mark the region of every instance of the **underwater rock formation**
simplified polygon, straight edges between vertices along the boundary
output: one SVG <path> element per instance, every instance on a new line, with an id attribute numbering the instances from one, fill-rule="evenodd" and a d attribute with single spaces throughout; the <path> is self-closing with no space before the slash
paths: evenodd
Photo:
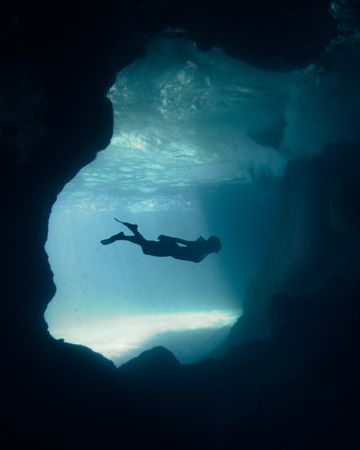
<path id="1" fill-rule="evenodd" d="M 262 285 L 274 293 L 282 286 L 282 296 L 273 298 L 271 306 L 272 333 L 269 339 L 242 342 L 220 360 L 211 359 L 187 366 L 178 365 L 171 356 L 159 357 L 159 350 L 141 356 L 129 375 L 116 369 L 109 361 L 85 348 L 56 341 L 48 335 L 43 313 L 55 290 L 44 247 L 51 207 L 63 186 L 109 142 L 112 131 L 112 108 L 105 95 L 121 68 L 143 54 L 146 42 L 152 34 L 169 29 L 186 28 L 203 49 L 219 44 L 230 54 L 262 67 L 284 70 L 303 66 L 317 59 L 335 33 L 327 1 L 265 2 L 236 2 L 240 9 L 235 11 L 232 2 L 176 1 L 105 1 L 85 4 L 69 2 L 43 4 L 23 1 L 5 3 L 0 25 L 2 51 L 0 137 L 2 156 L 3 231 L 2 336 L 3 436 L 8 438 L 8 448 L 176 448 L 272 448 L 276 449 L 331 448 L 356 448 L 358 439 L 354 414 L 358 401 L 359 362 L 358 358 L 359 326 L 358 286 L 354 281 L 358 274 L 358 210 L 352 206 L 356 201 L 357 177 L 346 177 L 355 160 L 345 158 L 342 175 L 331 177 L 331 165 L 343 164 L 332 157 L 322 166 L 325 156 L 309 163 L 297 179 L 295 162 L 285 183 L 295 202 L 287 206 L 289 225 L 275 262 L 279 262 L 278 272 L 260 275 Z M 295 225 L 304 227 L 303 219 L 311 217 L 311 252 L 290 254 L 288 259 L 280 257 L 296 244 L 291 233 Z M 309 195 L 303 197 L 316 211 L 315 216 L 299 214 L 297 193 L 304 193 L 299 186 L 306 188 Z M 258 307 L 263 324 L 264 293 L 248 294 L 260 303 L 246 307 L 253 318 Z M 147 379 L 147 363 L 154 357 L 153 379 Z M 312 171 L 319 171 L 324 177 L 312 177 Z"/>
<path id="2" fill-rule="evenodd" d="M 248 288 L 244 306 L 244 315 L 233 328 L 229 342 L 234 343 L 250 338 L 259 338 L 268 335 L 271 327 L 269 303 L 272 296 L 279 293 L 291 296 L 312 295 L 322 289 L 335 278 L 350 287 L 358 287 L 360 269 L 358 257 L 359 245 L 359 208 L 356 200 L 359 190 L 359 152 L 360 142 L 331 145 L 324 153 L 307 161 L 297 160 L 289 164 L 282 182 L 283 216 L 272 248 L 264 260 L 262 270 Z"/>

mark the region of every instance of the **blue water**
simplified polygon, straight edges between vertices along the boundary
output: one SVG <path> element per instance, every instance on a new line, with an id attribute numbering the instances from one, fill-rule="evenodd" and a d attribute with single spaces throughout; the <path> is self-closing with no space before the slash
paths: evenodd
<path id="1" fill-rule="evenodd" d="M 183 362 L 190 362 L 206 355 L 225 339 L 231 326 L 242 311 L 242 302 L 247 285 L 254 277 L 272 241 L 280 215 L 279 184 L 288 158 L 278 148 L 286 138 L 284 130 L 284 117 L 293 97 L 293 90 L 300 75 L 265 72 L 231 59 L 218 49 L 203 54 L 189 41 L 170 41 L 158 39 L 150 44 L 148 55 L 121 71 L 108 96 L 114 104 L 114 134 L 110 146 L 76 176 L 63 190 L 54 206 L 50 219 L 48 240 L 46 245 L 57 291 L 45 314 L 50 331 L 55 337 L 89 346 L 120 364 L 150 346 L 161 344 L 169 348 Z M 160 233 L 191 240 L 216 234 L 222 239 L 222 253 L 210 255 L 199 264 L 143 255 L 140 248 L 126 241 L 102 247 L 100 240 L 120 231 L 126 231 L 113 217 L 138 224 L 145 237 L 155 240 Z"/>

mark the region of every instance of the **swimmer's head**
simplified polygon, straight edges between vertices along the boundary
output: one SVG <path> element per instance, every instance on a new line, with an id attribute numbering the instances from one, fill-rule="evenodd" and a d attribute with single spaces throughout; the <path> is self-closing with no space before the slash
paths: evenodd
<path id="1" fill-rule="evenodd" d="M 216 236 L 212 236 L 208 238 L 207 243 L 208 241 L 208 246 L 210 251 L 215 253 L 219 253 L 221 249 L 221 243 L 220 239 Z"/>

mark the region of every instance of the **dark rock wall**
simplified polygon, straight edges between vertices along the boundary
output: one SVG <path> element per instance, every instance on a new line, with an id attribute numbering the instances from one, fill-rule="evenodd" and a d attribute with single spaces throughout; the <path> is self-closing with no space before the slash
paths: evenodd
<path id="1" fill-rule="evenodd" d="M 307 161 L 294 161 L 288 165 L 282 184 L 283 216 L 272 248 L 264 261 L 259 274 L 248 287 L 244 304 L 244 315 L 233 328 L 228 344 L 238 343 L 250 338 L 268 337 L 271 330 L 270 300 L 274 294 L 285 294 L 289 296 L 312 295 L 335 281 L 358 289 L 359 271 L 360 228 L 359 223 L 360 215 L 357 197 L 360 190 L 359 182 L 360 176 L 359 142 L 336 144 L 329 147 L 324 153 Z"/>
<path id="2" fill-rule="evenodd" d="M 355 435 L 350 399 L 357 385 L 357 339 L 356 284 L 345 280 L 331 288 L 323 270 L 306 270 L 306 290 L 300 279 L 290 286 L 300 286 L 299 291 L 287 289 L 271 303 L 272 339 L 246 342 L 235 348 L 222 360 L 210 360 L 191 366 L 180 366 L 164 350 L 158 349 L 117 371 L 107 360 L 85 348 L 53 340 L 47 333 L 43 313 L 55 290 L 44 247 L 51 207 L 63 186 L 109 142 L 112 131 L 112 110 L 105 94 L 121 68 L 143 54 L 147 40 L 154 34 L 172 27 L 186 28 L 203 49 L 219 44 L 230 54 L 260 67 L 284 70 L 303 66 L 317 59 L 335 32 L 328 1 L 265 1 L 213 2 L 180 0 L 76 2 L 19 1 L 3 1 L 0 27 L 1 57 L 0 122 L 3 261 L 2 304 L 2 436 L 9 439 L 5 448 L 174 448 L 274 448 L 281 449 L 326 448 L 342 439 L 344 449 Z M 358 214 L 345 201 L 357 186 L 355 176 L 350 183 L 332 182 L 323 191 L 331 210 L 319 214 L 331 218 L 315 248 L 320 251 L 328 247 L 328 269 L 357 258 L 351 245 L 357 235 Z M 273 291 L 306 266 L 312 257 L 307 255 L 292 255 L 285 267 L 275 265 L 282 278 L 273 270 L 270 275 L 262 274 L 263 283 Z M 295 174 L 288 178 L 290 224 L 279 255 L 285 255 L 293 245 L 292 230 L 299 212 L 291 199 L 309 183 Z M 256 294 L 263 321 L 265 308 L 264 293 Z M 330 298 L 332 314 L 324 315 L 324 303 Z M 337 238 L 342 251 L 337 253 Z M 326 328 L 316 327 L 321 321 Z"/>

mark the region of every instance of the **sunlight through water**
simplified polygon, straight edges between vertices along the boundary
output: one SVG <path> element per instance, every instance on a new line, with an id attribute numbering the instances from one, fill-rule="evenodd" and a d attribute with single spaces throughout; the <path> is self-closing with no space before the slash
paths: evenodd
<path id="1" fill-rule="evenodd" d="M 111 144 L 65 186 L 52 210 L 46 247 L 57 291 L 45 314 L 51 334 L 67 341 L 86 345 L 120 364 L 157 344 L 167 347 L 183 362 L 193 361 L 208 354 L 224 340 L 236 318 L 240 315 L 246 287 L 254 276 L 271 241 L 279 215 L 278 182 L 282 176 L 287 160 L 281 147 L 285 124 L 285 114 L 300 75 L 263 71 L 231 58 L 218 48 L 203 53 L 191 41 L 156 38 L 150 42 L 147 55 L 137 60 L 120 72 L 108 95 L 114 107 L 114 130 Z M 114 217 L 137 225 L 145 238 L 156 240 L 160 233 L 193 241 L 201 237 L 220 236 L 223 251 L 207 256 L 200 264 L 143 255 L 139 247 L 128 242 L 118 242 L 104 247 L 99 241 L 121 231 L 130 232 L 115 221 Z"/>
<path id="2" fill-rule="evenodd" d="M 239 315 L 237 311 L 214 311 L 207 312 L 191 312 L 135 315 L 123 315 L 116 317 L 91 320 L 81 324 L 62 324 L 52 330 L 53 336 L 63 338 L 73 343 L 78 343 L 89 347 L 118 363 L 126 361 L 128 355 L 134 353 L 133 351 L 143 347 L 147 340 L 168 332 L 185 332 L 204 329 L 223 329 L 232 326 Z M 181 360 L 181 349 L 173 348 L 167 346 Z M 211 345 L 218 344 L 222 342 L 211 341 Z M 202 351 L 212 351 L 211 347 Z M 196 342 L 192 344 L 196 348 Z"/>

